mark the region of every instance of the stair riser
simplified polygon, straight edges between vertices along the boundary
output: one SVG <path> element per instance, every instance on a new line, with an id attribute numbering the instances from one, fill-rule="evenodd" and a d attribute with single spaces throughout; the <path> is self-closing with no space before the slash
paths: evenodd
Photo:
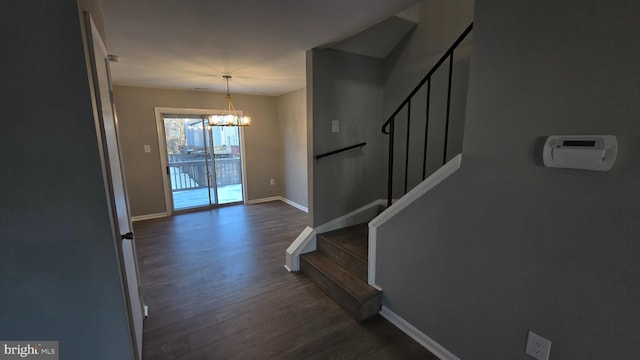
<path id="1" fill-rule="evenodd" d="M 317 250 L 327 256 L 362 281 L 366 283 L 368 282 L 368 264 L 338 247 L 331 242 L 321 237 L 318 237 L 317 242 Z"/>
<path id="2" fill-rule="evenodd" d="M 347 312 L 351 316 L 356 320 L 360 322 L 377 314 L 381 307 L 381 292 L 367 299 L 360 303 L 313 265 L 306 260 L 301 256 L 301 271 L 311 279 L 315 283 L 331 298 Z"/>

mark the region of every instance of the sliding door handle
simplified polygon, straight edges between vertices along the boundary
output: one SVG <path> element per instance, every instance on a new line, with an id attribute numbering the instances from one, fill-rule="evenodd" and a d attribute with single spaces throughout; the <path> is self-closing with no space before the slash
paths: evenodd
<path id="1" fill-rule="evenodd" d="M 121 240 L 126 240 L 124 239 L 133 240 L 134 236 L 135 235 L 131 232 L 129 232 L 125 234 L 121 234 Z"/>

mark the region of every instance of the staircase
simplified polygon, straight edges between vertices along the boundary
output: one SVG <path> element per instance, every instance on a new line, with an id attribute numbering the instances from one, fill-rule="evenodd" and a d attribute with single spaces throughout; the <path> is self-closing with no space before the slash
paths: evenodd
<path id="1" fill-rule="evenodd" d="M 407 206 L 408 202 L 402 203 L 402 197 L 417 184 L 423 184 L 420 189 L 423 194 L 459 168 L 460 159 L 459 155 L 452 160 L 448 146 L 450 135 L 452 96 L 456 95 L 453 90 L 455 51 L 471 32 L 473 28 L 472 22 L 402 102 L 381 127 L 382 133 L 388 135 L 387 198 L 387 207 L 391 206 L 394 199 L 400 199 L 397 203 L 396 209 Z M 330 297 L 355 319 L 360 322 L 377 314 L 381 308 L 381 291 L 368 285 L 368 224 L 364 223 L 316 235 L 316 251 L 300 255 L 299 269 L 308 276 Z M 310 240 L 312 229 L 307 228 L 287 251 L 287 268 L 294 272 L 298 269 L 296 256 L 304 251 Z M 431 101 L 432 87 L 432 78 L 440 69 L 448 75 L 446 90 L 446 104 L 441 104 Z M 436 170 L 437 175 L 428 184 L 423 181 L 432 174 L 432 169 L 427 169 L 428 159 L 439 159 L 441 155 L 443 167 Z M 363 148 L 367 143 L 363 142 L 314 156 L 316 160 L 356 148 Z M 417 94 L 420 99 L 426 94 L 426 106 L 414 106 L 412 111 L 412 101 Z M 429 139 L 441 142 L 443 149 L 432 154 L 433 147 L 428 147 Z M 444 132 L 437 128 L 429 128 L 436 120 Z M 463 131 L 458 129 L 452 136 L 461 136 Z M 442 113 L 446 116 L 442 119 L 433 117 Z M 433 93 L 442 93 L 442 89 L 436 88 Z M 411 130 L 419 132 L 418 136 L 411 135 Z M 441 106 L 434 109 L 435 104 Z"/>
<path id="2" fill-rule="evenodd" d="M 381 307 L 381 292 L 367 284 L 368 270 L 368 225 L 364 223 L 317 235 L 317 250 L 313 252 L 302 255 L 300 261 L 300 270 L 308 276 L 330 297 L 355 319 L 361 322 L 377 314 Z"/>

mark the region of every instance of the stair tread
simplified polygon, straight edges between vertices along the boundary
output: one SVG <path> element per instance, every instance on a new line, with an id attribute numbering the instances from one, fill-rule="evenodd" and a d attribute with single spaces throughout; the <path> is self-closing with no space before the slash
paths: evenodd
<path id="1" fill-rule="evenodd" d="M 318 236 L 347 251 L 364 262 L 368 261 L 368 223 L 363 223 L 335 230 L 320 234 Z"/>
<path id="2" fill-rule="evenodd" d="M 353 275 L 329 258 L 322 254 L 317 252 L 313 252 L 302 255 L 304 259 L 330 279 L 338 286 L 346 291 L 351 296 L 355 298 L 358 302 L 362 302 L 373 296 L 377 295 L 380 291 L 370 286 Z"/>

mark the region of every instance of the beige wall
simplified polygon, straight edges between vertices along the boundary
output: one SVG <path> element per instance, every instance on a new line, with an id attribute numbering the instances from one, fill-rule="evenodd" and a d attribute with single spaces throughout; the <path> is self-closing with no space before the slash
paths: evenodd
<path id="1" fill-rule="evenodd" d="M 166 211 L 163 185 L 162 181 L 163 171 L 161 165 L 154 107 L 219 109 L 224 107 L 225 94 L 200 91 L 170 90 L 120 86 L 114 88 L 120 133 L 120 144 L 122 149 L 125 174 L 129 193 L 132 216 L 137 216 L 162 213 Z M 277 113 L 277 97 L 232 94 L 234 107 L 254 117 L 252 125 L 244 129 L 247 192 L 245 196 L 247 201 L 282 195 L 284 182 L 283 167 L 283 143 Z M 144 145 L 150 145 L 151 153 L 144 153 Z M 275 179 L 275 185 L 270 185 L 270 179 Z"/>
<path id="2" fill-rule="evenodd" d="M 307 180 L 307 133 L 306 120 L 307 116 L 306 109 L 306 87 L 287 94 L 277 97 L 277 109 L 282 133 L 283 143 L 284 183 L 284 197 L 304 207 L 308 207 Z"/>

